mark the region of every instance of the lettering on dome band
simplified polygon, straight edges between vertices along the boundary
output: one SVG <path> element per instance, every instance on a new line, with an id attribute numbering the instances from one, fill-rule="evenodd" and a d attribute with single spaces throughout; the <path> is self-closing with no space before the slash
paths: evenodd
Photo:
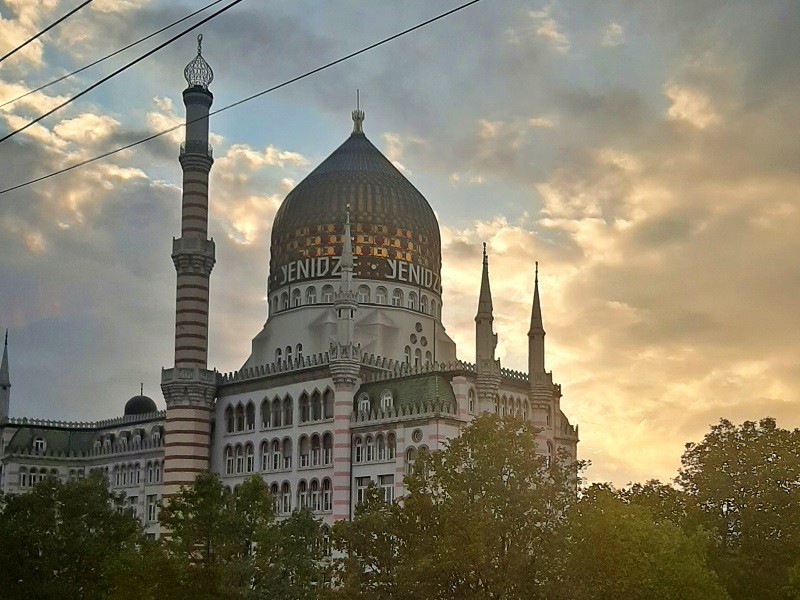
<path id="1" fill-rule="evenodd" d="M 392 259 L 375 259 L 375 257 L 359 257 L 356 261 L 356 271 L 357 279 L 396 281 L 425 288 L 437 294 L 441 294 L 441 283 L 438 274 L 426 267 L 402 260 Z M 341 257 L 335 256 L 318 257 L 301 259 L 280 266 L 280 273 L 272 283 L 270 291 L 291 283 L 298 283 L 311 280 L 326 278 L 334 278 L 340 276 L 341 270 Z M 370 259 L 367 264 L 362 264 L 366 259 Z"/>

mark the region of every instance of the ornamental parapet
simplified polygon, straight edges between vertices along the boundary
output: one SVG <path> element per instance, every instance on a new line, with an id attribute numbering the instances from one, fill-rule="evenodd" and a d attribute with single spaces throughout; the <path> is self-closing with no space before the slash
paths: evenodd
<path id="1" fill-rule="evenodd" d="M 81 429 L 85 430 L 110 428 L 122 425 L 126 425 L 165 418 L 166 414 L 164 410 L 150 413 L 131 415 L 127 415 L 110 419 L 95 421 L 70 421 L 54 420 L 31 418 L 24 417 L 20 418 L 10 417 L 5 421 L 4 425 L 9 426 L 37 427 L 52 428 L 75 429 Z"/>
<path id="2" fill-rule="evenodd" d="M 394 407 L 382 410 L 356 411 L 351 416 L 351 424 L 355 426 L 368 425 L 390 422 L 395 422 L 399 420 L 410 420 L 422 418 L 432 418 L 446 416 L 457 416 L 459 410 L 455 402 L 435 400 L 434 401 L 405 404 L 397 408 Z"/>
<path id="3" fill-rule="evenodd" d="M 213 149 L 212 145 L 196 140 L 189 140 L 181 143 L 180 148 L 179 156 L 182 156 L 186 154 L 195 154 L 204 155 L 210 158 L 213 158 Z"/>

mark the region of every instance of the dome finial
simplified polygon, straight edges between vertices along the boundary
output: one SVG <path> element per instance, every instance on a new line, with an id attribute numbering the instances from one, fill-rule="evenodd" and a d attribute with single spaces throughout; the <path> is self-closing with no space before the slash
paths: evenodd
<path id="1" fill-rule="evenodd" d="M 184 75 L 189 87 L 200 87 L 207 90 L 214 77 L 213 71 L 202 56 L 202 41 L 203 37 L 201 33 L 197 37 L 197 56 L 184 68 Z"/>
<path id="2" fill-rule="evenodd" d="M 363 134 L 363 123 L 365 116 L 364 111 L 360 110 L 360 91 L 361 90 L 357 89 L 357 106 L 356 110 L 352 111 L 352 118 L 354 123 L 353 134 Z"/>

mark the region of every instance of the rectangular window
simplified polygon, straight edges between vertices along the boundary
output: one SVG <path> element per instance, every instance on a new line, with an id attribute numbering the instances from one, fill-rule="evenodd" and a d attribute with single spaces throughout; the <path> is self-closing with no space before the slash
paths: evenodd
<path id="1" fill-rule="evenodd" d="M 368 476 L 365 477 L 360 477 L 356 478 L 356 505 L 364 503 L 366 490 L 372 479 Z"/>
<path id="2" fill-rule="evenodd" d="M 251 453 L 246 456 L 246 468 L 247 472 L 252 472 L 254 467 L 254 457 Z"/>
<path id="3" fill-rule="evenodd" d="M 390 475 L 380 475 L 378 478 L 379 487 L 382 489 L 385 502 L 389 503 L 393 502 L 394 498 L 394 475 L 388 474 Z"/>
<path id="4" fill-rule="evenodd" d="M 309 455 L 307 454 L 301 454 L 300 459 L 300 466 L 303 467 L 307 467 L 309 464 Z"/>
<path id="5" fill-rule="evenodd" d="M 324 464 L 328 465 L 332 463 L 332 449 L 330 448 L 325 448 L 323 451 L 323 460 Z"/>
<path id="6" fill-rule="evenodd" d="M 147 504 L 146 508 L 147 512 L 147 522 L 153 522 L 157 521 L 158 515 L 158 495 L 147 495 Z"/>
<path id="7" fill-rule="evenodd" d="M 328 489 L 323 489 L 323 503 L 322 510 L 328 512 L 332 510 L 332 492 Z"/>
<path id="8" fill-rule="evenodd" d="M 138 518 L 138 497 L 134 496 L 130 496 L 132 497 L 128 497 L 128 503 L 130 512 L 133 516 Z"/>
<path id="9" fill-rule="evenodd" d="M 317 467 L 320 463 L 320 450 L 317 448 L 314 449 L 312 449 L 312 455 L 311 453 L 312 461 L 312 465 Z"/>

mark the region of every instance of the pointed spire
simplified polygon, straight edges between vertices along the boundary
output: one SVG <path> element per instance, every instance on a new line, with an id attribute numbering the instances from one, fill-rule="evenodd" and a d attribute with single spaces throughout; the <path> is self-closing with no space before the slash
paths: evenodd
<path id="1" fill-rule="evenodd" d="M 535 281 L 534 294 L 531 317 L 529 336 L 535 333 L 544 333 L 538 283 L 538 261 L 535 262 Z"/>
<path id="2" fill-rule="evenodd" d="M 10 381 L 8 359 L 8 329 L 6 329 L 4 346 L 2 360 L 0 364 L 0 385 L 6 386 L 10 385 Z"/>
<path id="3" fill-rule="evenodd" d="M 365 113 L 360 108 L 360 90 L 357 89 L 357 106 L 356 110 L 352 111 L 352 118 L 354 123 L 353 134 L 363 134 L 363 122 L 365 118 Z"/>
<path id="4" fill-rule="evenodd" d="M 492 317 L 493 309 L 488 270 L 488 256 L 486 250 L 486 244 L 484 241 L 483 246 L 483 258 L 482 275 L 477 316 L 480 317 Z"/>

